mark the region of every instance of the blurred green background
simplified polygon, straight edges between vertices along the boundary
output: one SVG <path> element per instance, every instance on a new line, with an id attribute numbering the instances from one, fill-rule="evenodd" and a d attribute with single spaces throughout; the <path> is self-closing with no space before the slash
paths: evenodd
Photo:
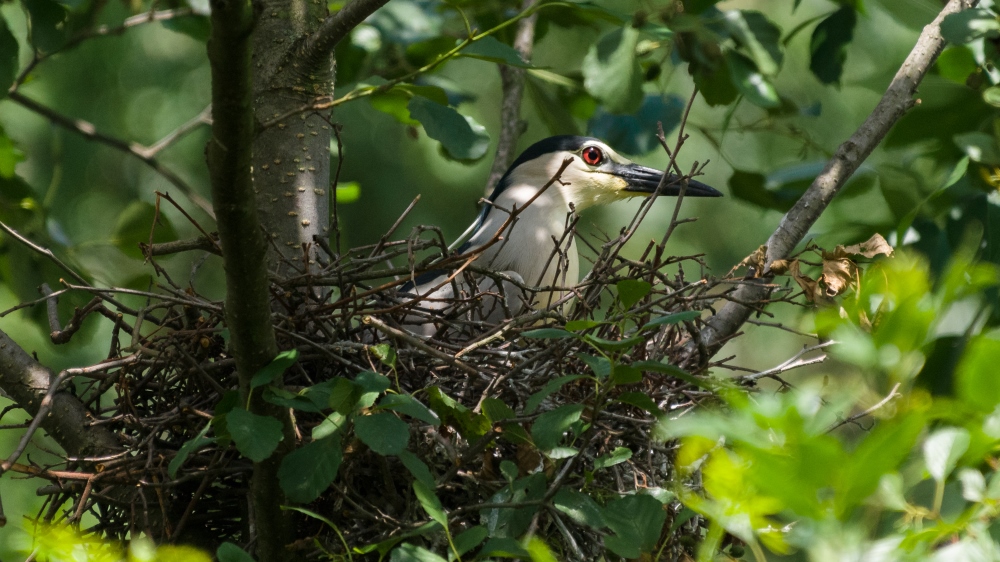
<path id="1" fill-rule="evenodd" d="M 937 13 L 939 3 L 929 0 L 868 1 L 846 48 L 846 63 L 838 85 L 823 84 L 810 73 L 810 24 L 839 6 L 826 0 L 794 2 L 722 1 L 717 9 L 759 10 L 785 31 L 784 63 L 774 82 L 784 104 L 767 110 L 745 101 L 713 107 L 696 96 L 685 132 L 689 136 L 677 161 L 685 171 L 695 162 L 709 162 L 701 180 L 728 194 L 723 200 L 685 200 L 680 216 L 699 219 L 678 229 L 668 248 L 673 255 L 705 254 L 706 272 L 686 271 L 687 276 L 722 275 L 767 240 L 783 213 L 731 195 L 734 172 L 766 175 L 771 192 L 800 193 L 825 161 L 871 111 L 926 23 Z M 0 217 L 89 275 L 100 286 L 150 287 L 152 270 L 136 256 L 127 221 L 156 202 L 155 191 L 168 192 L 210 231 L 212 222 L 154 170 L 121 151 L 84 138 L 5 98 L 0 101 L 0 126 L 25 156 L 15 170 L 31 190 L 25 194 L 6 184 Z M 375 243 L 417 195 L 421 200 L 396 233 L 405 237 L 417 224 L 438 225 L 451 241 L 475 218 L 499 131 L 500 81 L 495 63 L 465 58 L 448 63 L 430 77 L 456 97 L 460 111 L 484 125 L 492 141 L 486 156 L 472 163 L 449 160 L 421 128 L 403 124 L 363 99 L 338 106 L 332 119 L 343 125 L 342 184 L 357 183 L 357 198 L 345 194 L 339 205 L 344 247 Z M 88 121 L 101 133 L 148 147 L 200 113 L 209 102 L 210 84 L 202 29 L 146 22 L 115 34 L 92 38 L 43 62 L 33 72 L 20 92 L 68 117 Z M 897 244 L 894 231 L 901 219 L 948 175 L 962 151 L 949 140 L 928 147 L 936 128 L 959 127 L 927 116 L 912 120 L 893 146 L 878 149 L 813 230 L 812 240 L 824 247 L 861 242 L 876 230 Z M 457 23 L 435 3 L 392 0 L 384 13 L 358 28 L 340 50 L 339 96 L 358 82 L 392 71 L 392 62 L 409 43 L 455 30 Z M 56 348 L 48 340 L 43 307 L 37 306 L 0 317 L 0 328 L 53 369 L 92 364 L 105 357 L 110 343 L 106 321 L 93 317 L 70 343 Z M 599 21 L 565 22 L 556 10 L 543 11 L 532 63 L 579 84 L 583 61 L 590 47 L 612 27 Z M 63 273 L 4 237 L 0 262 L 0 310 L 37 298 L 41 281 L 56 287 Z M 607 131 L 594 113 L 597 103 L 577 86 L 551 89 L 560 105 L 570 109 L 571 123 L 557 131 L 550 112 L 527 92 L 521 114 L 527 123 L 520 147 L 556 133 Z M 677 54 L 662 50 L 644 61 L 643 93 L 666 104 L 643 117 L 646 128 L 660 117 L 672 124 L 695 84 Z M 784 331 L 749 329 L 719 356 L 737 355 L 736 364 L 756 371 L 772 367 L 793 354 L 805 341 Z M 209 129 L 202 125 L 156 157 L 206 198 L 210 195 L 203 152 Z M 8 476 L 0 484 L 6 515 L 14 523 L 0 530 L 0 559 L 13 560 L 22 516 L 34 514 L 42 501 L 33 491 L 41 482 Z M 184 254 L 158 260 L 175 280 L 217 300 L 223 295 L 220 259 Z M 636 200 L 585 212 L 579 225 L 584 237 L 615 232 L 628 223 L 641 202 Z M 921 88 L 922 110 L 954 106 L 965 87 L 935 72 Z M 635 257 L 651 239 L 659 240 L 666 228 L 675 202 L 661 199 L 625 252 Z M 31 61 L 25 10 L 18 3 L 3 3 L 0 12 L 19 41 L 21 66 Z M 148 2 L 110 3 L 97 17 L 109 27 L 150 9 Z M 625 13 L 654 12 L 668 2 L 606 0 L 597 4 Z M 176 238 L 195 237 L 199 232 L 175 208 L 160 206 Z M 637 151 L 618 146 L 644 165 L 664 168 L 668 159 L 654 142 Z M 773 320 L 800 329 L 800 308 L 775 306 Z M 941 235 L 943 207 L 917 213 Z M 19 436 L 17 430 L 0 433 L 0 456 L 11 450 Z M 828 363 L 812 371 L 845 379 L 850 375 Z M 64 321 L 77 301 L 69 297 L 60 304 Z M 44 451 L 33 445 L 21 462 L 43 457 Z M 16 411 L 3 418 L 4 425 L 23 421 Z M 974 102 L 960 109 L 975 115 Z"/>

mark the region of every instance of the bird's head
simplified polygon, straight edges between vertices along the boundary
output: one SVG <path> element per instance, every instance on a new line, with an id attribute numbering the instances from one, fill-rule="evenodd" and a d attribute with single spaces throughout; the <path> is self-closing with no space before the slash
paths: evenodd
<path id="1" fill-rule="evenodd" d="M 602 205 L 626 198 L 649 195 L 656 190 L 664 174 L 662 171 L 639 165 L 622 156 L 605 143 L 595 138 L 565 135 L 550 137 L 537 142 L 522 153 L 514 162 L 500 181 L 493 198 L 508 185 L 531 185 L 541 188 L 556 175 L 566 159 L 573 159 L 560 176 L 560 181 L 548 189 L 559 189 L 566 201 L 579 210 L 595 205 Z M 689 180 L 685 192 L 685 196 L 704 197 L 720 197 L 722 193 L 700 182 Z M 661 194 L 677 196 L 681 186 L 681 177 L 671 174 Z"/>

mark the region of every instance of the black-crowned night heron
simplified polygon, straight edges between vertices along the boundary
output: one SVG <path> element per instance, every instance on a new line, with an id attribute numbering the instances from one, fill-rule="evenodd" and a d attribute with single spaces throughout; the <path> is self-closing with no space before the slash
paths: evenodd
<path id="1" fill-rule="evenodd" d="M 608 204 L 626 198 L 649 195 L 656 191 L 665 172 L 633 163 L 596 138 L 566 135 L 547 138 L 532 145 L 517 158 L 501 178 L 475 221 L 452 248 L 466 240 L 459 248 L 460 253 L 472 255 L 479 252 L 472 263 L 482 269 L 504 274 L 509 279 L 501 282 L 501 292 L 493 279 L 485 278 L 472 288 L 464 276 L 445 270 L 428 272 L 400 289 L 409 298 L 419 298 L 415 309 L 423 311 L 422 317 L 406 327 L 425 336 L 434 334 L 438 327 L 435 322 L 459 301 L 465 304 L 480 302 L 476 319 L 496 324 L 508 313 L 516 314 L 527 304 L 534 308 L 545 308 L 560 299 L 563 293 L 559 288 L 573 287 L 579 280 L 579 258 L 574 238 L 568 228 L 571 214 L 591 206 Z M 706 184 L 686 179 L 685 197 L 719 197 L 723 194 Z M 679 194 L 683 178 L 670 173 L 661 195 L 675 196 Z M 536 292 L 525 294 L 518 285 L 541 288 Z M 505 296 L 503 300 L 495 298 L 499 291 Z M 562 169 L 567 158 L 572 160 Z"/>

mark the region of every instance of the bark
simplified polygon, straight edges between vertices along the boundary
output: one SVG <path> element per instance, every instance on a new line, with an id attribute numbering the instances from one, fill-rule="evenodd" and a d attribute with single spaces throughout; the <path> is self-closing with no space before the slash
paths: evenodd
<path id="1" fill-rule="evenodd" d="M 52 404 L 40 426 L 64 449 L 68 456 L 77 458 L 99 456 L 118 451 L 122 448 L 113 434 L 102 426 L 91 426 L 93 418 L 81 402 L 68 392 L 56 391 L 52 397 Z M 0 386 L 15 403 L 33 417 L 38 413 L 42 402 L 56 378 L 53 372 L 36 361 L 20 347 L 5 333 L 0 330 Z"/>
<path id="2" fill-rule="evenodd" d="M 496 153 L 486 185 L 485 193 L 488 198 L 495 186 L 517 155 L 517 142 L 525 127 L 520 117 L 520 109 L 523 97 L 526 69 L 499 65 L 502 87 L 501 121 Z M 533 48 L 535 27 L 538 17 L 536 12 L 518 22 L 513 46 L 519 53 L 525 62 L 530 62 Z M 536 4 L 538 0 L 525 0 L 522 4 L 522 13 Z"/>
<path id="3" fill-rule="evenodd" d="M 226 275 L 226 317 L 231 336 L 231 346 L 244 399 L 249 392 L 251 377 L 271 361 L 278 351 L 270 313 L 270 285 L 266 258 L 268 243 L 261 228 L 251 176 L 251 161 L 254 126 L 251 61 L 251 30 L 253 26 L 253 11 L 248 0 L 212 0 L 212 34 L 207 48 L 212 70 L 213 128 L 207 151 L 213 198 Z M 281 449 L 263 462 L 255 463 L 250 492 L 252 515 L 251 527 L 256 537 L 257 558 L 262 561 L 276 561 L 288 556 L 283 546 L 290 541 L 290 530 L 280 508 L 283 498 L 277 479 L 277 469 L 283 455 Z M 293 445 L 290 419 L 287 412 L 258 400 L 251 401 L 250 410 L 258 415 L 271 415 L 282 421 L 285 428 L 285 448 Z"/>
<path id="4" fill-rule="evenodd" d="M 794 206 L 786 214 L 767 242 L 767 269 L 774 260 L 787 258 L 851 176 L 871 153 L 898 120 L 916 103 L 913 98 L 920 83 L 946 44 L 939 29 L 945 16 L 975 6 L 979 0 L 950 0 L 934 21 L 925 27 L 918 40 L 874 110 L 853 135 L 839 147 L 824 169 Z M 759 285 L 742 284 L 722 309 L 708 321 L 701 331 L 700 338 L 709 354 L 714 354 L 735 334 L 754 311 L 741 303 L 764 303 L 771 292 L 762 284 L 771 282 L 771 278 L 762 278 Z M 698 362 L 699 354 L 696 344 L 692 342 L 686 351 L 688 364 Z"/>

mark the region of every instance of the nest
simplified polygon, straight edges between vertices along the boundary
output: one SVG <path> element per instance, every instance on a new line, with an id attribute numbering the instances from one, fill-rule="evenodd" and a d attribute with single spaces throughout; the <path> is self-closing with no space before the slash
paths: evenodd
<path id="1" fill-rule="evenodd" d="M 500 401 L 514 416 L 488 426 L 482 435 L 474 435 L 447 421 L 438 427 L 410 419 L 410 451 L 430 467 L 454 536 L 489 519 L 488 505 L 507 484 L 511 465 L 519 475 L 544 474 L 545 499 L 560 488 L 583 489 L 599 501 L 672 485 L 673 446 L 650 438 L 657 419 L 635 397 L 641 393 L 663 414 L 674 416 L 714 396 L 700 381 L 712 368 L 727 367 L 729 358 L 713 362 L 699 339 L 702 313 L 636 331 L 648 322 L 688 311 L 704 312 L 742 280 L 709 278 L 701 256 L 666 256 L 666 241 L 680 222 L 675 218 L 663 240 L 650 243 L 637 261 L 618 255 L 653 200 L 649 200 L 619 237 L 590 245 L 593 271 L 559 303 L 490 325 L 483 321 L 483 294 L 463 294 L 450 309 L 433 316 L 441 325 L 432 338 L 417 337 L 408 330 L 419 304 L 396 290 L 409 279 L 429 269 L 461 270 L 465 287 L 475 287 L 485 276 L 498 288 L 511 281 L 476 268 L 469 257 L 448 252 L 438 231 L 419 227 L 406 239 L 391 241 L 391 232 L 377 244 L 340 253 L 318 241 L 312 266 L 273 281 L 274 325 L 281 350 L 298 349 L 299 361 L 284 374 L 283 385 L 293 391 L 338 377 L 353 379 L 366 370 L 386 374 L 398 391 L 424 399 L 433 387 L 474 413 Z M 142 530 L 157 540 L 212 545 L 226 539 L 251 548 L 255 531 L 248 528 L 248 487 L 253 465 L 230 445 L 209 444 L 190 455 L 172 478 L 167 468 L 183 446 L 207 426 L 224 396 L 239 388 L 233 360 L 227 352 L 223 307 L 162 276 L 159 288 L 146 294 L 150 304 L 140 311 L 121 306 L 108 315 L 107 291 L 74 318 L 75 326 L 89 313 L 102 312 L 115 322 L 111 357 L 74 378 L 72 388 L 97 421 L 118 435 L 125 452 L 100 459 L 69 460 L 61 466 L 31 467 L 31 473 L 50 480 L 40 518 L 47 521 L 97 521 L 88 530 L 121 540 Z M 348 434 L 337 480 L 307 509 L 326 521 L 295 511 L 296 547 L 311 557 L 408 537 L 428 519 L 412 491 L 413 478 L 398 458 L 378 455 Z M 581 433 L 572 444 L 580 453 L 570 459 L 553 461 L 516 437 L 518 426 L 526 436 L 539 416 L 564 404 L 594 404 L 594 384 L 588 377 L 565 383 L 529 412 L 524 409 L 530 397 L 558 377 L 576 374 L 594 376 L 594 341 L 621 342 L 639 333 L 642 342 L 609 351 L 618 365 L 672 365 L 686 372 L 640 367 L 641 380 L 609 389 L 600 408 L 584 408 Z M 542 503 L 527 506 L 529 527 L 565 559 L 597 559 L 603 551 L 601 533 Z M 668 508 L 664 553 L 679 556 L 694 543 L 683 536 L 701 536 L 697 518 L 674 526 L 679 505 Z M 325 414 L 296 411 L 297 442 L 302 445 Z M 564 326 L 575 320 L 576 336 L 556 338 L 521 337 L 541 326 Z M 624 307 L 616 286 L 638 280 L 649 290 Z M 612 455 L 622 446 L 632 451 L 631 458 L 602 470 L 593 470 L 595 459 Z M 440 535 L 412 539 L 440 552 L 448 548 Z M 519 286 L 529 296 L 536 288 Z"/>

